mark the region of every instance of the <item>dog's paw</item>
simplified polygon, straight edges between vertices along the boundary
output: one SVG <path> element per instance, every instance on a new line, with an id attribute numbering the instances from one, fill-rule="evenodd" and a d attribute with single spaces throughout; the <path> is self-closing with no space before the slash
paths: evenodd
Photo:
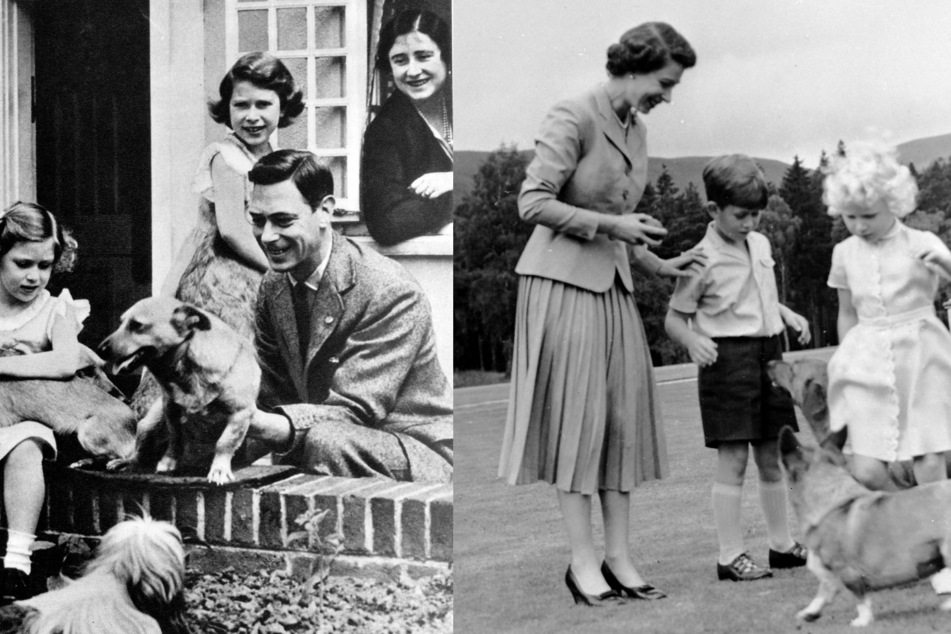
<path id="1" fill-rule="evenodd" d="M 208 481 L 217 485 L 223 485 L 234 481 L 235 479 L 234 475 L 230 468 L 220 468 L 213 466 L 207 477 Z"/>
<path id="2" fill-rule="evenodd" d="M 177 460 L 169 455 L 165 455 L 157 464 L 155 470 L 156 473 L 169 473 L 175 471 L 177 467 Z"/>
<path id="3" fill-rule="evenodd" d="M 226 454 L 216 455 L 212 462 L 207 478 L 209 482 L 219 485 L 223 485 L 235 480 L 231 465 L 231 456 Z"/>
<path id="4" fill-rule="evenodd" d="M 107 471 L 119 471 L 128 470 L 136 466 L 137 464 L 136 460 L 131 458 L 118 458 L 110 460 L 106 464 Z"/>
<path id="5" fill-rule="evenodd" d="M 821 616 L 821 612 L 815 612 L 808 609 L 810 608 L 806 608 L 796 613 L 796 618 L 801 621 L 812 622 L 818 620 Z"/>

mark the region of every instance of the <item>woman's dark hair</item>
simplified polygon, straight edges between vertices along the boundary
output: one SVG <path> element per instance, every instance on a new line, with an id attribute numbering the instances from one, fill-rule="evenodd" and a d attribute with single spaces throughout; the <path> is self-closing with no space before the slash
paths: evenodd
<path id="1" fill-rule="evenodd" d="M 18 201 L 6 209 L 0 219 L 0 258 L 6 255 L 18 242 L 41 242 L 53 237 L 54 255 L 54 272 L 65 272 L 73 269 L 77 243 L 48 210 L 38 204 Z"/>
<path id="2" fill-rule="evenodd" d="M 632 28 L 622 35 L 619 42 L 608 47 L 606 68 L 612 76 L 621 76 L 633 73 L 644 74 L 656 71 L 664 67 L 671 59 L 686 69 L 696 65 L 696 54 L 686 39 L 668 24 L 661 22 L 648 22 Z"/>
<path id="3" fill-rule="evenodd" d="M 398 37 L 411 32 L 417 31 L 430 37 L 439 48 L 442 60 L 446 63 L 447 70 L 451 68 L 451 30 L 447 23 L 434 13 L 424 10 L 407 10 L 400 13 L 382 27 L 376 55 L 376 66 L 379 70 L 392 73 L 389 57 L 389 53 Z"/>
<path id="4" fill-rule="evenodd" d="M 271 185 L 291 180 L 312 209 L 317 210 L 324 198 L 333 195 L 334 188 L 333 177 L 329 169 L 320 163 L 314 154 L 309 151 L 282 149 L 270 153 L 258 160 L 248 174 L 249 181 L 255 185 Z"/>
<path id="5" fill-rule="evenodd" d="M 238 59 L 222 80 L 219 87 L 220 100 L 208 103 L 211 118 L 216 122 L 231 127 L 230 116 L 230 103 L 235 83 L 239 81 L 247 81 L 259 88 L 273 91 L 280 97 L 281 115 L 278 124 L 279 128 L 287 127 L 304 109 L 302 90 L 297 86 L 289 70 L 280 60 L 265 52 L 251 52 Z"/>

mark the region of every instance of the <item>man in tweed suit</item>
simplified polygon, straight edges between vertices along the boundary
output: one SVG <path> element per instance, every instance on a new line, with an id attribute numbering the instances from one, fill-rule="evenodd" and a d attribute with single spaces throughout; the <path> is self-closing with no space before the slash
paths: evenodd
<path id="1" fill-rule="evenodd" d="M 450 482 L 453 456 L 452 403 L 449 383 L 438 362 L 430 306 L 419 285 L 399 264 L 334 232 L 330 224 L 334 205 L 332 175 L 308 151 L 280 150 L 261 158 L 248 175 L 253 187 L 248 214 L 256 238 L 271 266 L 261 284 L 256 311 L 256 347 L 263 373 L 258 413 L 249 431 L 249 440 L 275 452 L 280 462 L 326 474 L 357 477 L 384 476 L 400 480 Z"/>

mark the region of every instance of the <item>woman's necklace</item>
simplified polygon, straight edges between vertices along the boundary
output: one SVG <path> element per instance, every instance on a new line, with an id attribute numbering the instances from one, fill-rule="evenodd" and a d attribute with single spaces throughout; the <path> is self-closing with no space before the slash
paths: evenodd
<path id="1" fill-rule="evenodd" d="M 451 148 L 453 144 L 452 126 L 448 114 L 448 108 L 445 97 L 441 97 L 441 125 L 442 137 Z M 433 124 L 431 119 L 424 114 L 417 105 L 413 102 L 414 107 L 422 118 L 428 122 L 435 130 L 439 128 Z"/>

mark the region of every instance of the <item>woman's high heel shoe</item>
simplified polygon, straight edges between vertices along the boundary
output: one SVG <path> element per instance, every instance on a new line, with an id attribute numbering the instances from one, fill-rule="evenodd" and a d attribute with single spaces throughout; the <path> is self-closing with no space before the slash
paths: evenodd
<path id="1" fill-rule="evenodd" d="M 613 603 L 619 601 L 622 597 L 614 590 L 609 590 L 599 595 L 587 594 L 582 591 L 569 565 L 566 573 L 565 580 L 566 584 L 572 595 L 576 604 L 584 605 L 590 607 L 600 607 L 604 603 Z"/>
<path id="2" fill-rule="evenodd" d="M 601 567 L 601 572 L 605 580 L 612 589 L 620 596 L 636 599 L 651 600 L 663 599 L 667 596 L 664 592 L 648 584 L 636 587 L 623 586 L 610 569 L 605 561 Z"/>

